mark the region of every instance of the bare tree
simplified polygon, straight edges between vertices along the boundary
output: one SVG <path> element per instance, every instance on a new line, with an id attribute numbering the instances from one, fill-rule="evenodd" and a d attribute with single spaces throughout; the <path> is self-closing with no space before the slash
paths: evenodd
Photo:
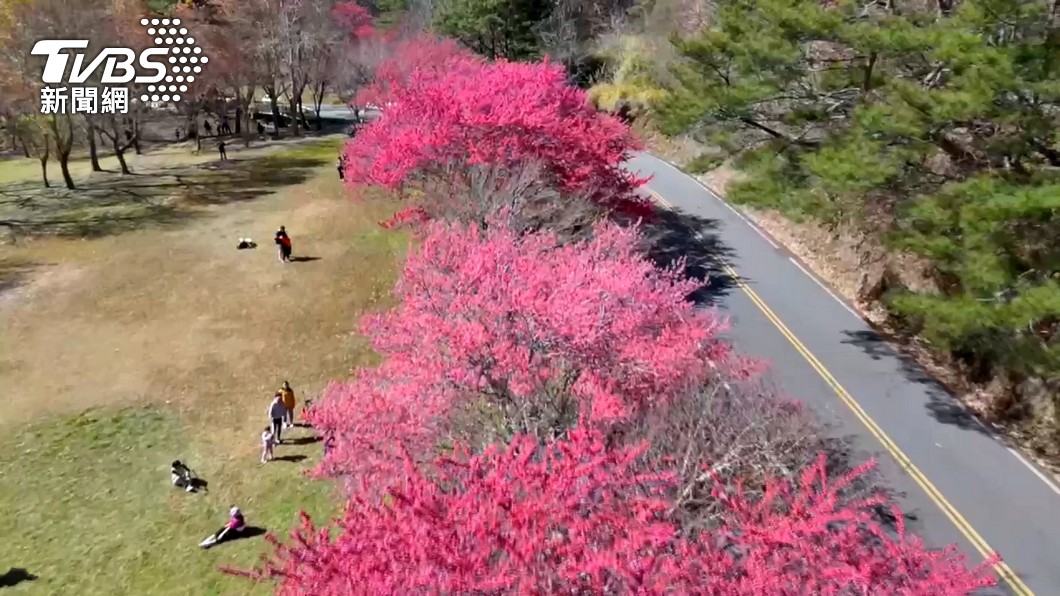
<path id="1" fill-rule="evenodd" d="M 69 190 L 76 187 L 69 169 L 69 160 L 74 146 L 76 126 L 74 124 L 72 116 L 69 112 L 60 114 L 53 113 L 46 119 L 56 151 L 65 185 Z"/>
<path id="2" fill-rule="evenodd" d="M 121 174 L 127 175 L 132 173 L 125 159 L 125 153 L 135 142 L 136 134 L 132 119 L 127 116 L 119 114 L 107 114 L 102 117 L 98 130 L 109 142 L 112 150 L 119 163 Z"/>
<path id="3" fill-rule="evenodd" d="M 621 441 L 647 440 L 651 447 L 646 456 L 646 465 L 676 468 L 678 483 L 674 510 L 687 530 L 693 532 L 712 527 L 720 521 L 721 509 L 711 491 L 720 484 L 727 490 L 740 489 L 757 497 L 768 478 L 792 478 L 821 453 L 828 453 L 830 465 L 838 471 L 848 471 L 851 462 L 846 461 L 847 451 L 842 441 L 826 438 L 823 429 L 815 418 L 799 404 L 784 399 L 768 387 L 756 381 L 728 381 L 720 375 L 716 380 L 667 405 L 649 411 L 646 417 L 628 428 Z M 870 475 L 851 491 L 850 497 L 874 490 L 877 479 Z"/>
<path id="4" fill-rule="evenodd" d="M 99 37 L 104 29 L 107 5 L 101 0 L 90 0 L 79 5 L 77 10 L 70 10 L 69 4 L 61 0 L 40 0 L 31 4 L 20 5 L 14 8 L 22 25 L 17 32 L 17 47 L 31 47 L 36 40 L 48 38 L 55 39 L 76 39 L 85 36 L 87 32 Z M 69 170 L 69 159 L 78 136 L 79 128 L 68 110 L 62 114 L 52 114 L 46 119 L 65 184 L 70 189 L 76 188 Z M 41 72 L 43 65 L 37 56 L 28 62 L 29 67 Z M 39 97 L 39 82 L 34 88 L 34 94 Z"/>
<path id="5" fill-rule="evenodd" d="M 563 64 L 571 75 L 581 83 L 585 83 L 592 74 L 593 67 L 591 58 L 594 43 L 597 38 L 611 29 L 616 21 L 623 21 L 635 4 L 628 0 L 552 0 L 547 18 L 536 25 L 535 30 L 542 51 L 551 58 Z"/>
<path id="6" fill-rule="evenodd" d="M 332 15 L 334 2 L 316 2 L 306 4 L 303 15 L 304 27 L 309 33 L 306 37 L 305 71 L 306 83 L 309 88 L 318 131 L 322 129 L 321 108 L 325 97 L 340 78 L 340 61 L 347 57 L 346 51 L 349 47 L 348 34 L 339 30 Z"/>
<path id="7" fill-rule="evenodd" d="M 267 74 L 264 69 L 265 57 L 263 53 L 268 46 L 264 37 L 267 33 L 260 25 L 260 20 L 253 3 L 248 6 L 246 2 L 229 0 L 217 3 L 211 24 L 202 26 L 207 32 L 207 42 L 213 55 L 228 57 L 224 62 L 216 60 L 211 65 L 211 74 L 217 85 L 233 98 L 236 108 L 236 133 L 241 135 L 245 145 L 249 146 L 252 136 L 255 94 L 261 81 Z"/>
<path id="8" fill-rule="evenodd" d="M 85 127 L 85 135 L 88 143 L 90 164 L 93 172 L 99 172 L 103 171 L 98 158 L 98 151 L 97 138 L 100 134 L 96 121 L 95 115 L 89 114 L 84 114 L 83 116 Z"/>
<path id="9" fill-rule="evenodd" d="M 317 46 L 322 42 L 321 37 L 323 33 L 320 29 L 321 23 L 312 17 L 315 12 L 319 13 L 323 7 L 326 11 L 327 2 L 308 2 L 304 0 L 279 0 L 278 23 L 278 54 L 281 66 L 286 78 L 289 101 L 288 106 L 291 117 L 294 136 L 299 136 L 303 119 L 302 101 L 304 92 L 308 83 L 311 64 L 316 57 Z"/>
<path id="10" fill-rule="evenodd" d="M 52 142 L 50 136 L 50 131 L 45 118 L 39 114 L 27 114 L 12 122 L 13 130 L 26 156 L 38 158 L 40 165 L 43 184 L 46 189 L 51 187 L 48 175 L 48 162 L 51 155 Z"/>
<path id="11" fill-rule="evenodd" d="M 591 230 L 593 224 L 605 216 L 606 211 L 584 197 L 560 192 L 547 173 L 537 164 L 527 163 L 515 166 L 489 165 L 477 165 L 455 171 L 444 177 L 433 177 L 433 183 L 424 184 L 428 199 L 434 204 L 439 216 L 484 225 L 491 215 L 504 211 L 508 212 L 513 228 L 525 233 L 546 229 L 556 232 L 563 241 L 583 239 Z"/>
<path id="12" fill-rule="evenodd" d="M 283 121 L 280 110 L 280 100 L 287 92 L 287 80 L 283 73 L 284 58 L 283 54 L 284 46 L 281 36 L 280 21 L 283 0 L 253 0 L 243 4 L 243 9 L 263 33 L 257 40 L 258 46 L 254 54 L 260 62 L 258 85 L 264 90 L 269 101 L 276 137 L 279 138 Z"/>

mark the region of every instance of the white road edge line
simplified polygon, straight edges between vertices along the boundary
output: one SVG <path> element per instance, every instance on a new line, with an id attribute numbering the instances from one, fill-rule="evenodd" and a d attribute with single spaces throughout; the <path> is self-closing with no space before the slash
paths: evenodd
<path id="1" fill-rule="evenodd" d="M 1013 448 L 1007 447 L 1008 451 L 1019 461 L 1052 490 L 1056 494 L 1060 495 L 1060 488 L 1035 466 Z"/>
<path id="2" fill-rule="evenodd" d="M 856 311 L 838 296 L 829 288 L 816 276 L 801 264 L 798 260 L 793 257 L 789 257 L 789 260 L 801 271 L 812 280 L 847 311 L 861 322 L 865 322 L 863 316 Z"/>
<path id="3" fill-rule="evenodd" d="M 738 217 L 776 250 L 780 250 L 781 247 L 767 234 L 756 224 L 745 215 L 735 208 L 726 202 L 722 200 L 721 204 L 727 208 Z"/>
<path id="4" fill-rule="evenodd" d="M 695 177 L 690 175 L 671 163 L 663 159 L 657 157 L 649 153 L 645 153 L 649 156 L 672 169 L 682 175 L 692 180 L 698 185 L 708 192 L 707 193 L 715 198 L 724 206 L 735 214 L 764 239 L 775 249 L 780 250 L 779 246 L 753 222 L 743 214 L 723 199 L 716 193 Z"/>
<path id="5" fill-rule="evenodd" d="M 1056 494 L 1060 496 L 1060 487 L 1017 451 L 1005 443 L 994 429 L 990 428 L 973 412 L 969 408 L 954 397 L 953 400 L 960 405 L 971 418 L 992 437 L 1008 450 L 1017 460 Z M 650 157 L 684 176 L 688 177 L 701 187 L 712 197 L 735 214 L 776 249 L 780 248 L 753 223 L 745 216 L 728 203 L 725 199 L 694 176 L 690 175 L 668 161 L 657 157 L 649 153 Z M 801 271 L 809 277 L 823 289 L 845 309 L 861 321 L 865 322 L 865 318 L 840 299 L 815 276 L 792 257 L 788 259 Z"/>

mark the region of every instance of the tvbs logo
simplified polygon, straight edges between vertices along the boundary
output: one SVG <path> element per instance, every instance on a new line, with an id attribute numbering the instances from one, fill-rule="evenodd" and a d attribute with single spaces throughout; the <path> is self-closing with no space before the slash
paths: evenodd
<path id="1" fill-rule="evenodd" d="M 195 39 L 188 36 L 188 29 L 179 27 L 180 19 L 141 19 L 141 25 L 148 26 L 147 33 L 154 37 L 154 47 L 143 50 L 138 54 L 132 49 L 120 47 L 103 48 L 85 67 L 85 53 L 69 50 L 86 50 L 89 44 L 89 40 L 50 39 L 38 41 L 31 50 L 32 55 L 47 56 L 41 80 L 48 85 L 63 83 L 83 84 L 103 66 L 99 82 L 104 85 L 139 84 L 151 84 L 163 81 L 172 82 L 172 76 L 183 72 L 191 82 L 201 70 L 200 64 L 204 64 L 208 61 L 195 44 Z M 67 73 L 70 56 L 75 58 L 68 78 Z"/>
<path id="2" fill-rule="evenodd" d="M 66 82 L 73 84 L 83 83 L 104 64 L 103 72 L 100 80 L 101 84 L 156 83 L 165 78 L 166 66 L 164 61 L 155 59 L 156 55 L 163 57 L 169 53 L 169 48 L 151 48 L 144 51 L 139 55 L 139 66 L 146 71 L 154 70 L 155 74 L 149 75 L 138 75 L 134 63 L 138 57 L 133 50 L 126 48 L 104 48 L 86 68 L 83 67 L 84 54 L 75 54 L 73 67 L 67 80 L 66 75 L 69 55 L 64 50 L 88 48 L 88 40 L 41 40 L 34 45 L 31 54 L 47 56 L 42 78 L 44 83 L 55 84 Z"/>

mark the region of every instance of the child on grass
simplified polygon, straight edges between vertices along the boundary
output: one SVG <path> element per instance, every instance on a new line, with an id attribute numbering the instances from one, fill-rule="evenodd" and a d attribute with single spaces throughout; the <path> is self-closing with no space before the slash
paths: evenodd
<path id="1" fill-rule="evenodd" d="M 261 436 L 262 440 L 262 448 L 261 463 L 263 464 L 272 459 L 273 459 L 273 447 L 275 443 L 272 428 L 271 426 L 265 428 Z"/>
<path id="2" fill-rule="evenodd" d="M 223 527 L 200 543 L 200 547 L 205 548 L 209 548 L 226 540 L 236 537 L 241 534 L 246 527 L 245 519 L 239 508 L 234 506 L 229 510 L 230 517 L 227 523 Z"/>
<path id="3" fill-rule="evenodd" d="M 171 481 L 174 487 L 182 488 L 187 492 L 195 492 L 195 486 L 193 474 L 189 468 L 179 460 L 174 460 L 171 464 Z"/>

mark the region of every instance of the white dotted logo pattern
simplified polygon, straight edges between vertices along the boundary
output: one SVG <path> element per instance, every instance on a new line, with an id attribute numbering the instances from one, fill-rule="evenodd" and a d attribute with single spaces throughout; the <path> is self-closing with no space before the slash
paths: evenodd
<path id="1" fill-rule="evenodd" d="M 149 19 L 145 18 L 140 21 L 141 25 L 147 27 L 147 33 L 152 36 L 155 45 L 161 47 L 169 46 L 169 55 L 167 59 L 170 66 L 162 84 L 147 86 L 147 93 L 140 96 L 142 102 L 159 102 L 180 101 L 182 93 L 187 92 L 188 88 L 185 83 L 193 83 L 196 75 L 202 72 L 202 66 L 208 62 L 208 58 L 201 55 L 202 49 L 195 45 L 195 38 L 190 36 L 188 29 L 180 26 L 180 19 Z"/>

